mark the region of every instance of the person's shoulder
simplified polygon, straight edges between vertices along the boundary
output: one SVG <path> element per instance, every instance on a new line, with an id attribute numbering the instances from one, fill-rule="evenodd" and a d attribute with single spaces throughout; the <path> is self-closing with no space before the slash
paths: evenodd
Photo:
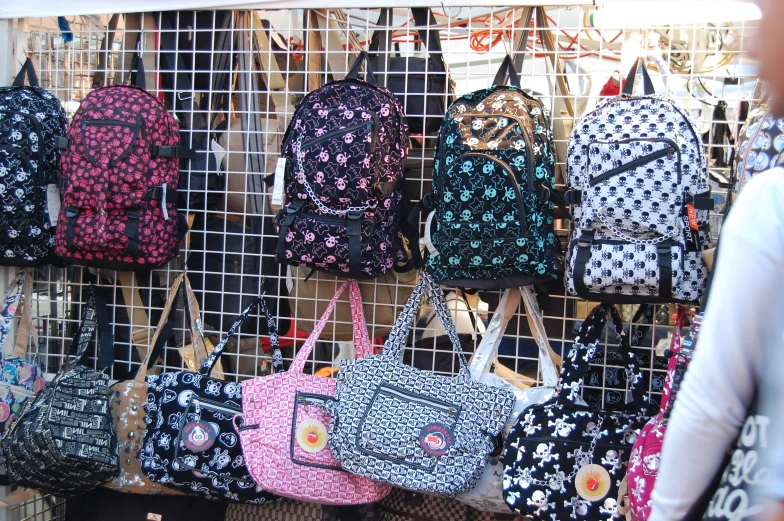
<path id="1" fill-rule="evenodd" d="M 741 192 L 739 196 L 748 198 L 745 194 L 750 194 L 755 197 L 766 194 L 770 195 L 770 191 L 777 193 L 784 193 L 784 167 L 776 167 L 756 175 L 749 181 Z"/>
<path id="2" fill-rule="evenodd" d="M 777 233 L 780 231 L 784 232 L 784 168 L 777 167 L 754 176 L 740 193 L 731 210 L 722 229 L 736 229 L 746 234 L 750 233 L 749 230 L 774 227 Z"/>

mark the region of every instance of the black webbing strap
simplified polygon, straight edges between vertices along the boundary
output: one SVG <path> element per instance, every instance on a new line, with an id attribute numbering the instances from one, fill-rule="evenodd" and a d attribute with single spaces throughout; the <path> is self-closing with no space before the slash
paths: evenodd
<path id="1" fill-rule="evenodd" d="M 195 154 L 193 150 L 181 144 L 177 146 L 165 146 L 153 145 L 151 148 L 152 156 L 155 157 L 176 158 L 195 159 Z"/>
<path id="2" fill-rule="evenodd" d="M 355 60 L 351 68 L 345 77 L 345 79 L 357 79 L 363 62 L 365 65 L 365 78 L 368 84 L 377 85 L 377 83 L 373 69 L 370 63 L 369 57 L 367 52 L 363 50 Z"/>
<path id="3" fill-rule="evenodd" d="M 362 277 L 362 249 L 361 236 L 362 212 L 349 212 L 347 215 L 348 221 L 347 228 L 348 244 L 349 266 L 349 272 L 352 277 Z"/>
<path id="4" fill-rule="evenodd" d="M 512 58 L 507 54 L 501 64 L 497 72 L 492 85 L 498 86 L 505 85 L 508 78 L 511 85 L 517 88 L 521 88 L 520 78 L 518 73 L 515 69 Z"/>
<path id="5" fill-rule="evenodd" d="M 582 296 L 588 293 L 588 289 L 585 283 L 585 271 L 587 264 L 591 257 L 591 250 L 594 238 L 594 232 L 584 232 L 578 240 L 578 247 L 573 276 L 575 288 L 578 295 Z"/>
<path id="6" fill-rule="evenodd" d="M 176 202 L 178 196 L 178 192 L 176 188 L 171 188 L 166 186 L 164 190 L 164 186 L 153 186 L 148 189 L 146 196 L 147 199 L 154 200 L 163 201 L 167 203 L 172 203 Z"/>
<path id="7" fill-rule="evenodd" d="M 304 205 L 304 201 L 294 201 L 285 208 L 286 213 L 279 225 L 278 241 L 276 251 L 276 255 L 279 261 L 285 259 L 286 242 L 285 238 L 288 232 L 289 228 L 293 223 L 298 213 Z"/>
<path id="8" fill-rule="evenodd" d="M 405 179 L 404 177 L 402 188 L 403 192 L 401 200 L 401 214 L 403 218 L 401 222 L 401 231 L 403 235 L 408 242 L 408 246 L 412 257 L 403 265 L 396 265 L 394 268 L 395 272 L 404 273 L 413 269 L 420 269 L 424 263 L 419 244 L 420 240 L 419 216 L 421 209 L 421 200 L 413 208 L 405 184 Z M 431 200 L 433 194 L 428 194 Z"/>
<path id="9" fill-rule="evenodd" d="M 39 87 L 39 82 L 32 62 L 30 58 L 27 58 L 19 72 L 12 83 L 12 87 L 23 87 L 25 75 L 27 76 L 29 86 L 34 87 Z"/>
<path id="10" fill-rule="evenodd" d="M 657 244 L 657 261 L 659 269 L 660 279 L 659 292 L 659 296 L 665 298 L 671 297 L 672 293 L 672 243 L 668 241 Z"/>
<path id="11" fill-rule="evenodd" d="M 67 246 L 72 248 L 74 237 L 74 229 L 76 221 L 79 211 L 79 209 L 74 207 L 70 207 L 66 209 L 67 227 L 66 232 Z"/>
<path id="12" fill-rule="evenodd" d="M 710 191 L 708 191 L 703 193 L 697 194 L 692 198 L 692 204 L 696 210 L 704 210 L 711 211 L 714 209 L 715 203 L 713 199 Z"/>
<path id="13" fill-rule="evenodd" d="M 622 93 L 628 95 L 633 95 L 634 85 L 638 68 L 641 68 L 643 79 L 644 91 L 644 95 L 652 95 L 656 93 L 651 79 L 644 62 L 638 57 L 628 74 Z"/>
<path id="14" fill-rule="evenodd" d="M 146 90 L 146 75 L 140 49 L 142 38 L 137 41 L 137 49 L 134 55 L 131 63 L 130 78 L 131 84 Z"/>
<path id="15" fill-rule="evenodd" d="M 107 304 L 109 288 L 101 286 L 95 286 L 95 310 L 97 322 L 98 336 L 98 345 L 96 356 L 98 370 L 104 370 L 109 369 L 112 365 L 114 361 L 114 340 L 112 331 L 110 324 Z"/>
<path id="16" fill-rule="evenodd" d="M 127 212 L 126 227 L 125 234 L 128 238 L 128 251 L 130 255 L 137 256 L 139 252 L 138 232 L 139 228 L 139 221 L 140 213 L 138 209 L 129 209 Z"/>

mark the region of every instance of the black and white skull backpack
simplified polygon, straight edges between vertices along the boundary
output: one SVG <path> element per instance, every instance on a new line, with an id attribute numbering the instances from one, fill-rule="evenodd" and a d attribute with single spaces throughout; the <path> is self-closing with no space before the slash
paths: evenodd
<path id="1" fill-rule="evenodd" d="M 59 210 L 60 199 L 57 184 L 62 150 L 67 143 L 64 137 L 66 133 L 67 117 L 57 97 L 40 87 L 32 61 L 27 59 L 11 86 L 0 88 L 0 202 L 0 265 L 32 267 L 46 265 L 58 260 L 54 252 L 54 232 Z M 24 86 L 25 74 L 30 86 Z"/>
<path id="2" fill-rule="evenodd" d="M 571 135 L 568 151 L 568 171 L 566 199 L 572 206 L 572 229 L 567 254 L 565 284 L 569 293 L 587 299 L 618 303 L 694 302 L 704 291 L 708 273 L 700 252 L 709 248 L 709 211 L 714 207 L 707 179 L 706 159 L 701 138 L 689 113 L 667 98 L 654 94 L 653 84 L 645 67 L 641 67 L 645 95 L 633 96 L 636 73 L 641 64 L 639 59 L 630 71 L 622 95 L 602 102 L 577 122 Z"/>

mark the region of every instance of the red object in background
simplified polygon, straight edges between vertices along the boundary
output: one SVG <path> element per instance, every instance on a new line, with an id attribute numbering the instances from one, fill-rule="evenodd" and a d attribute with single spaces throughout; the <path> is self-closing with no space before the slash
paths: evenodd
<path id="1" fill-rule="evenodd" d="M 612 97 L 616 96 L 620 94 L 625 84 L 625 79 L 614 73 L 608 80 L 606 84 L 602 88 L 600 92 L 600 97 Z"/>
<path id="2" fill-rule="evenodd" d="M 280 348 L 285 349 L 291 347 L 296 344 L 302 344 L 308 338 L 309 334 L 294 328 L 295 320 L 291 320 L 289 331 L 279 335 Z M 384 340 L 381 336 L 371 339 L 374 354 L 380 353 L 383 347 Z M 263 352 L 270 353 L 272 350 L 271 344 L 268 335 L 260 337 Z"/>

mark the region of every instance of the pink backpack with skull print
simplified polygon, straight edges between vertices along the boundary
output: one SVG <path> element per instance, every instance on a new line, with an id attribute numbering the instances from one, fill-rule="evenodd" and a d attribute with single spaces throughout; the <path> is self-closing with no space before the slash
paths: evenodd
<path id="1" fill-rule="evenodd" d="M 96 89 L 85 97 L 74 116 L 67 135 L 68 145 L 62 156 L 62 202 L 55 238 L 55 253 L 67 262 L 73 264 L 126 271 L 159 267 L 176 256 L 182 225 L 178 216 L 176 204 L 180 165 L 179 157 L 189 157 L 189 150 L 181 147 L 178 123 L 162 103 L 145 89 L 143 65 L 137 56 L 134 60 L 136 71 L 133 85 L 111 85 Z"/>
<path id="2" fill-rule="evenodd" d="M 641 430 L 631 452 L 626 476 L 627 492 L 622 487 L 618 505 L 625 505 L 624 514 L 628 508 L 627 517 L 635 521 L 647 521 L 651 510 L 651 497 L 658 471 L 666 426 L 674 403 L 674 399 L 687 366 L 690 360 L 696 334 L 699 329 L 700 316 L 696 317 L 686 338 L 681 338 L 682 326 L 688 314 L 687 308 L 679 306 L 676 323 L 668 353 L 669 361 L 660 407 L 660 412 L 650 420 Z"/>

